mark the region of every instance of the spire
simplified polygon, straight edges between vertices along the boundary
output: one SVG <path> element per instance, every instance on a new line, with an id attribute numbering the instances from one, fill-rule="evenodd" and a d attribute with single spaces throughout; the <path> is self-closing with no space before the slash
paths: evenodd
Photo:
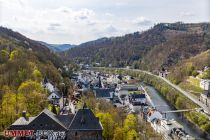
<path id="1" fill-rule="evenodd" d="M 86 103 L 84 103 L 83 108 L 83 109 L 87 109 L 87 107 Z"/>
<path id="2" fill-rule="evenodd" d="M 102 88 L 102 84 L 100 74 L 99 77 L 99 88 Z"/>
<path id="3" fill-rule="evenodd" d="M 48 83 L 48 80 L 46 76 L 44 78 L 44 84 Z"/>

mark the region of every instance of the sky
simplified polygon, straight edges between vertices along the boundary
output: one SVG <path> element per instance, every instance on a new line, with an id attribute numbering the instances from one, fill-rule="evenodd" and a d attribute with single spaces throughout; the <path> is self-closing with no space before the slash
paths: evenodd
<path id="1" fill-rule="evenodd" d="M 78 44 L 103 37 L 123 36 L 122 35 L 138 31 L 143 31 L 152 27 L 156 24 L 165 22 L 170 23 L 180 21 L 187 23 L 191 23 L 206 22 L 210 21 L 210 0 L 0 0 L 0 26 L 6 27 L 18 32 L 32 39 L 42 41 L 49 43 L 63 43 Z"/>

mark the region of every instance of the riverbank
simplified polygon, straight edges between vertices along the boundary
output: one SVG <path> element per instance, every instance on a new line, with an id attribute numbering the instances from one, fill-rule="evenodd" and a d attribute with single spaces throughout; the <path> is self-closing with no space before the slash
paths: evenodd
<path id="1" fill-rule="evenodd" d="M 167 119 L 173 119 L 177 121 L 177 122 L 183 126 L 184 130 L 192 136 L 197 139 L 202 139 L 204 140 L 206 137 L 200 129 L 190 122 L 180 113 L 168 113 L 166 116 Z M 172 105 L 167 101 L 164 98 L 153 86 L 149 85 L 145 85 L 144 87 L 146 88 L 148 95 L 152 98 L 154 106 L 157 107 L 155 108 L 161 112 L 164 111 L 168 111 L 175 110 L 174 106 Z"/>
<path id="2" fill-rule="evenodd" d="M 123 75 L 130 75 L 134 77 L 135 77 L 141 81 L 142 81 L 155 87 L 164 98 L 166 100 L 171 103 L 172 107 L 173 105 L 175 109 L 190 109 L 199 107 L 190 100 L 184 96 L 178 91 L 172 87 L 164 81 L 159 78 L 156 77 L 144 72 L 123 69 L 105 68 L 97 68 L 97 70 L 103 71 L 107 73 L 115 73 Z M 202 113 L 198 112 L 187 112 L 189 113 L 184 113 L 185 118 L 195 126 L 193 127 L 198 127 L 203 133 L 205 135 L 209 138 L 210 138 L 209 133 L 210 135 L 210 123 L 208 119 Z"/>

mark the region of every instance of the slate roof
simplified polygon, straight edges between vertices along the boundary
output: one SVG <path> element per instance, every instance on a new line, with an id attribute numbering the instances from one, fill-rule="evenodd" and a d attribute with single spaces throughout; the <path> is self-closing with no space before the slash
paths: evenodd
<path id="1" fill-rule="evenodd" d="M 146 98 L 145 94 L 131 94 L 131 96 L 133 99 L 138 98 Z"/>
<path id="2" fill-rule="evenodd" d="M 60 93 L 58 91 L 54 91 L 51 93 L 55 93 L 60 99 L 62 97 Z"/>
<path id="3" fill-rule="evenodd" d="M 94 89 L 95 94 L 96 98 L 110 98 L 111 96 L 111 92 L 115 93 L 114 92 L 114 89 L 109 88 L 105 89 L 104 87 L 104 89 L 98 88 L 96 89 Z"/>
<path id="4" fill-rule="evenodd" d="M 45 109 L 39 114 L 45 113 L 47 115 L 56 122 L 62 126 L 65 127 L 59 120 L 54 113 L 53 113 L 47 109 Z"/>
<path id="5" fill-rule="evenodd" d="M 122 85 L 120 89 L 123 90 L 134 91 L 138 90 L 138 87 L 136 85 L 132 85 L 124 84 L 126 85 Z"/>
<path id="6" fill-rule="evenodd" d="M 102 127 L 98 119 L 99 118 L 96 118 L 92 111 L 90 109 L 84 108 L 86 109 L 79 109 L 77 113 L 75 115 L 69 127 L 69 130 L 86 131 L 91 130 L 102 130 Z"/>
<path id="7" fill-rule="evenodd" d="M 15 121 L 12 125 L 27 125 L 33 120 L 34 120 L 35 117 L 29 117 L 27 121 L 24 117 L 21 117 Z"/>
<path id="8" fill-rule="evenodd" d="M 21 117 L 12 124 L 8 129 L 9 130 L 55 130 L 55 131 L 59 130 L 66 131 L 69 129 L 71 130 L 84 131 L 88 130 L 89 131 L 100 130 L 98 131 L 102 130 L 102 126 L 98 119 L 95 116 L 91 110 L 86 108 L 82 108 L 84 109 L 79 109 L 77 113 L 74 115 L 75 114 L 61 115 L 56 115 L 50 111 L 46 109 L 43 110 L 40 114 L 35 117 L 30 117 L 28 121 L 23 117 Z"/>
<path id="9" fill-rule="evenodd" d="M 72 120 L 73 120 L 74 114 L 70 114 L 66 115 L 57 115 L 56 118 L 67 128 L 68 128 Z"/>

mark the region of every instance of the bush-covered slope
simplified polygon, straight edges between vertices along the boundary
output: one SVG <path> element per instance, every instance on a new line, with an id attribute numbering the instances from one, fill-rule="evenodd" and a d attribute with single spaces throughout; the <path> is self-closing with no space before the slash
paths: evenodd
<path id="1" fill-rule="evenodd" d="M 98 62 L 104 66 L 108 66 L 108 64 L 112 64 L 114 66 L 120 67 L 128 65 L 132 65 L 137 68 L 145 69 L 150 70 L 158 69 L 163 66 L 170 66 L 175 64 L 182 60 L 198 54 L 210 48 L 209 30 L 210 28 L 208 23 L 189 24 L 179 23 L 167 24 L 169 23 L 162 23 L 155 26 L 147 31 L 140 33 L 138 32 L 119 37 L 108 38 L 104 38 L 94 41 L 89 42 L 82 44 L 75 48 L 69 50 L 61 54 L 67 59 L 72 59 L 78 62 L 93 63 Z"/>
<path id="2" fill-rule="evenodd" d="M 28 39 L 20 34 L 7 29 L 1 27 L 0 30 L 0 131 L 4 130 L 8 126 L 20 115 L 23 110 L 27 110 L 28 115 L 35 115 L 47 106 L 47 93 L 41 85 L 41 82 L 46 75 L 54 84 L 61 82 L 61 76 L 56 67 L 57 66 L 61 65 L 59 61 L 54 54 L 49 51 L 49 49 L 45 48 L 35 41 Z"/>

